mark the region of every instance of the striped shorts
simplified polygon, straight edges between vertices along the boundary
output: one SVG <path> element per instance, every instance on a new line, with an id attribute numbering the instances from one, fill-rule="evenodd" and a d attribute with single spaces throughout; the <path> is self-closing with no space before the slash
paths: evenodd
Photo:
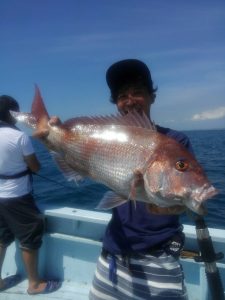
<path id="1" fill-rule="evenodd" d="M 108 255 L 101 255 L 99 258 L 91 289 L 89 295 L 89 300 L 141 300 L 145 299 L 162 300 L 187 300 L 188 298 L 184 282 L 183 270 L 178 259 L 161 251 L 158 255 L 143 254 L 133 255 L 129 256 L 129 260 L 125 261 L 124 257 L 118 255 L 114 256 Z"/>

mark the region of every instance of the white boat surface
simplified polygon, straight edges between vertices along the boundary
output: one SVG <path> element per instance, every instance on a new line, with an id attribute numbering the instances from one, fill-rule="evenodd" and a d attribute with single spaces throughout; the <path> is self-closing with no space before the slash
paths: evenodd
<path id="1" fill-rule="evenodd" d="M 66 207 L 48 206 L 41 208 L 46 217 L 47 226 L 39 256 L 39 270 L 43 278 L 58 278 L 63 281 L 61 288 L 53 293 L 33 296 L 28 295 L 26 291 L 27 287 L 27 280 L 25 279 L 20 283 L 12 288 L 0 293 L 0 300 L 25 300 L 35 298 L 35 300 L 49 300 L 53 299 L 70 300 L 87 300 L 89 291 L 96 265 L 97 260 L 101 250 L 102 240 L 106 226 L 111 216 L 110 214 L 101 212 Z M 205 265 L 201 262 L 197 263 L 191 258 L 182 258 L 181 260 L 185 275 L 185 280 L 189 296 L 189 300 L 207 300 L 211 299 L 205 272 Z M 19 248 L 17 243 L 12 243 L 8 249 L 6 257 L 3 266 L 2 276 L 4 277 L 18 273 L 26 277 Z M 225 252 L 225 230 L 208 228 L 213 244 L 216 253 Z M 196 240 L 196 233 L 195 226 L 188 225 L 184 225 L 184 230 L 186 237 L 184 250 L 198 251 L 198 244 Z M 224 286 L 225 286 L 225 259 L 223 258 L 216 263 Z"/>

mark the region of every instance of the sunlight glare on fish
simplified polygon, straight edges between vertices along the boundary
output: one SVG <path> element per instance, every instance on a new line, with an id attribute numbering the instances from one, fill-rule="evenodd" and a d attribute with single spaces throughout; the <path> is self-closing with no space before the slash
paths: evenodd
<path id="1" fill-rule="evenodd" d="M 91 136 L 94 138 L 95 138 L 108 141 L 116 141 L 124 143 L 127 142 L 128 139 L 126 134 L 121 132 L 117 132 L 110 130 L 107 129 L 101 132 L 96 132 Z"/>
<path id="2" fill-rule="evenodd" d="M 85 126 L 81 124 L 77 124 L 72 128 L 71 129 L 72 132 L 80 131 L 81 132 L 85 130 L 86 126 Z"/>

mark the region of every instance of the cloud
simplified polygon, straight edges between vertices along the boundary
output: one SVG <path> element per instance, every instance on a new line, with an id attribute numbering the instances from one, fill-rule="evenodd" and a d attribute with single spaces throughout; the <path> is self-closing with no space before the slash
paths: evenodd
<path id="1" fill-rule="evenodd" d="M 220 119 L 224 117 L 225 117 L 225 106 L 224 106 L 211 110 L 205 111 L 201 113 L 193 115 L 191 119 L 195 121 L 204 120 Z"/>

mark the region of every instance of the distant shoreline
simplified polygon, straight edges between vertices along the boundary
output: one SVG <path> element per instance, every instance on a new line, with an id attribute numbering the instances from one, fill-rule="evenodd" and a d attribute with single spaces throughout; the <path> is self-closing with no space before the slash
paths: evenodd
<path id="1" fill-rule="evenodd" d="M 186 131 L 184 132 L 191 131 L 225 131 L 225 128 L 215 128 L 211 129 L 182 129 L 179 131 Z"/>

